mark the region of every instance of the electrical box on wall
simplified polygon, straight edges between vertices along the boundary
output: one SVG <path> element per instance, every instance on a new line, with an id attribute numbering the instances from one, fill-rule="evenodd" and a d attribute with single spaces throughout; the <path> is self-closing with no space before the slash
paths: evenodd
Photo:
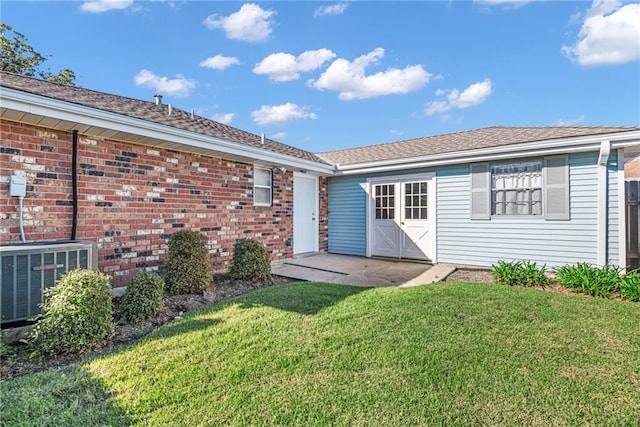
<path id="1" fill-rule="evenodd" d="M 10 196 L 19 197 L 26 197 L 26 177 L 24 176 L 12 175 L 10 178 L 10 183 L 9 190 Z"/>

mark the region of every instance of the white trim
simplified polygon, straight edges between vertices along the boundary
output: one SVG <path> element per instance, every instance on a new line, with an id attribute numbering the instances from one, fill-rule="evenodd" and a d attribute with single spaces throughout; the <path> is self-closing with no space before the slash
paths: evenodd
<path id="1" fill-rule="evenodd" d="M 619 223 L 618 227 L 619 235 L 619 247 L 618 264 L 623 270 L 626 269 L 627 264 L 626 253 L 627 255 L 626 246 L 626 208 L 625 185 L 625 177 L 624 173 L 625 159 L 624 149 L 617 149 L 617 155 L 618 169 L 617 173 L 618 187 L 618 219 Z"/>
<path id="2" fill-rule="evenodd" d="M 597 165 L 598 178 L 597 179 L 597 266 L 603 266 L 607 264 L 607 222 L 608 214 L 607 209 L 608 187 L 607 165 L 611 148 L 610 140 L 602 140 L 600 146 L 600 150 Z"/>
<path id="3" fill-rule="evenodd" d="M 253 165 L 253 205 L 259 207 L 271 207 L 273 204 L 273 173 L 271 169 L 265 166 L 261 165 Z M 270 185 L 268 186 L 256 184 L 256 172 L 257 170 L 268 172 L 269 176 Z M 269 203 L 256 202 L 256 188 L 261 189 L 269 189 Z"/>
<path id="4" fill-rule="evenodd" d="M 445 153 L 420 157 L 385 160 L 347 165 L 339 165 L 336 169 L 336 175 L 350 175 L 379 172 L 389 172 L 405 170 L 409 168 L 424 168 L 448 165 L 511 159 L 527 157 L 536 157 L 592 151 L 598 151 L 603 137 L 610 141 L 613 149 L 640 145 L 640 131 L 627 132 L 562 139 L 558 139 L 519 144 L 505 145 L 496 147 Z"/>
<path id="5" fill-rule="evenodd" d="M 328 175 L 333 174 L 333 165 L 324 165 L 315 161 L 307 160 L 231 141 L 177 128 L 98 109 L 49 98 L 7 88 L 0 87 L 0 98 L 2 102 L 2 108 L 18 111 L 33 115 L 51 118 L 72 123 L 127 133 L 134 135 L 157 139 L 194 148 L 237 156 L 262 162 L 286 166 L 292 169 L 300 169 Z"/>

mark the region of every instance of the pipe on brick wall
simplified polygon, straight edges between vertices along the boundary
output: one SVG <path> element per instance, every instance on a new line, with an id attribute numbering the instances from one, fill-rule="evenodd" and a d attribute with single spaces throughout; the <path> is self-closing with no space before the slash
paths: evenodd
<path id="1" fill-rule="evenodd" d="M 78 215 L 78 181 L 77 171 L 78 149 L 78 131 L 73 129 L 72 138 L 72 165 L 71 169 L 72 181 L 72 202 L 73 210 L 72 219 L 71 240 L 76 240 L 77 225 Z"/>

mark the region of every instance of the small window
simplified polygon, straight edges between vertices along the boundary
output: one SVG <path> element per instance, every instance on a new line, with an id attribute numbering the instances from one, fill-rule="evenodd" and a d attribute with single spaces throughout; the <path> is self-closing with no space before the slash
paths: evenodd
<path id="1" fill-rule="evenodd" d="M 405 219 L 411 219 L 422 220 L 427 219 L 427 182 L 421 182 L 405 183 Z"/>
<path id="2" fill-rule="evenodd" d="M 497 164 L 491 165 L 492 215 L 543 215 L 542 198 L 542 160 L 512 163 Z"/>
<path id="3" fill-rule="evenodd" d="M 272 178 L 271 169 L 255 166 L 254 169 L 254 205 L 259 206 L 271 206 L 272 200 Z"/>
<path id="4" fill-rule="evenodd" d="M 395 219 L 395 188 L 394 184 L 374 185 L 376 208 L 375 210 L 376 214 L 376 219 Z"/>

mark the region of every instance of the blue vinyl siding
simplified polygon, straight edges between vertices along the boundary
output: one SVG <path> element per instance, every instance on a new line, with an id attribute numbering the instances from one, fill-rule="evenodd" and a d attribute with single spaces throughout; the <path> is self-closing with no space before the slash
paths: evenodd
<path id="1" fill-rule="evenodd" d="M 570 263 L 582 262 L 597 263 L 597 152 L 573 154 L 569 155 L 570 221 L 546 221 L 544 217 L 514 216 L 493 217 L 489 220 L 470 220 L 470 168 L 468 164 L 449 166 L 435 169 L 437 198 L 436 203 L 436 262 L 488 266 L 499 260 L 527 259 L 552 267 Z M 366 194 L 361 185 L 369 178 L 384 174 L 329 178 L 329 252 L 366 256 Z M 608 260 L 615 264 L 618 259 L 617 157 L 613 152 L 609 164 L 608 182 L 609 192 Z M 428 170 L 409 170 L 406 174 L 421 173 Z M 398 176 L 400 172 L 386 174 Z"/>
<path id="2" fill-rule="evenodd" d="M 570 221 L 547 221 L 542 217 L 493 217 L 488 221 L 473 221 L 469 219 L 470 206 L 469 195 L 470 179 L 468 166 L 438 170 L 437 179 L 438 188 L 437 219 L 437 240 L 438 262 L 445 262 L 485 266 L 489 266 L 499 260 L 527 259 L 550 266 L 554 266 L 582 261 L 596 262 L 597 234 L 597 180 L 596 153 L 583 153 L 569 156 L 570 210 Z"/>
<path id="3" fill-rule="evenodd" d="M 328 179 L 328 252 L 333 253 L 366 256 L 366 193 L 360 184 L 366 181 L 366 177 L 361 176 L 355 177 L 337 177 Z"/>

